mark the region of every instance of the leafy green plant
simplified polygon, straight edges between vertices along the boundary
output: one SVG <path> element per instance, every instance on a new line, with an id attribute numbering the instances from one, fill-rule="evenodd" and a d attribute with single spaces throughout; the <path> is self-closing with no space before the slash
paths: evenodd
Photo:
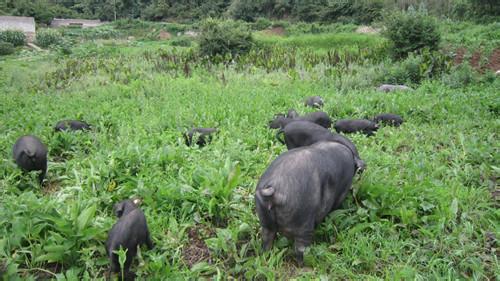
<path id="1" fill-rule="evenodd" d="M 3 30 L 5 31 L 0 31 L 0 41 L 8 42 L 15 46 L 15 47 L 24 45 L 26 42 L 26 36 L 22 31 L 12 30 Z"/>
<path id="2" fill-rule="evenodd" d="M 185 47 L 189 47 L 192 45 L 192 41 L 190 38 L 186 37 L 175 37 L 175 38 L 169 41 L 170 45 L 175 46 Z"/>
<path id="3" fill-rule="evenodd" d="M 123 249 L 121 245 L 120 248 L 120 249 L 116 251 L 113 252 L 118 255 L 118 261 L 120 266 L 121 280 L 125 280 L 124 269 L 124 265 L 126 261 L 126 254 L 128 250 L 129 249 Z"/>
<path id="4" fill-rule="evenodd" d="M 210 57 L 243 54 L 249 51 L 253 44 L 253 39 L 251 34 L 247 27 L 246 27 L 240 23 L 233 21 L 221 21 L 213 19 L 208 19 L 203 22 L 201 30 L 201 34 L 199 37 L 199 46 L 201 55 Z"/>
<path id="5" fill-rule="evenodd" d="M 447 85 L 452 88 L 458 88 L 465 87 L 469 85 L 474 82 L 477 78 L 473 68 L 467 63 L 462 63 L 451 70 L 449 74 L 443 76 L 441 81 Z"/>
<path id="6" fill-rule="evenodd" d="M 437 24 L 435 19 L 420 11 L 410 10 L 407 12 L 392 12 L 386 16 L 385 21 L 386 29 L 384 33 L 393 46 L 392 49 L 393 56 L 398 59 L 406 58 L 408 54 L 426 48 L 432 51 L 437 49 L 440 41 L 440 35 Z"/>
<path id="7" fill-rule="evenodd" d="M 14 45 L 12 43 L 0 41 L 0 56 L 5 55 L 13 54 L 15 51 Z"/>
<path id="8" fill-rule="evenodd" d="M 47 48 L 53 45 L 57 45 L 61 43 L 62 41 L 62 36 L 57 30 L 53 29 L 42 29 L 44 30 L 39 30 L 36 35 L 36 44 L 41 47 L 43 48 Z"/>

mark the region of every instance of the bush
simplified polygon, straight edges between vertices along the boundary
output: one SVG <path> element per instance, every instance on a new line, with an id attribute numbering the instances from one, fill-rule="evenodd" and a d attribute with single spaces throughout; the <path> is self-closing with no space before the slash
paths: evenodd
<path id="1" fill-rule="evenodd" d="M 190 38 L 184 37 L 177 37 L 169 41 L 170 45 L 175 46 L 186 47 L 190 47 L 192 43 L 192 41 Z"/>
<path id="2" fill-rule="evenodd" d="M 476 80 L 476 76 L 472 67 L 467 63 L 462 63 L 454 68 L 450 73 L 442 77 L 442 82 L 447 85 L 451 88 L 461 88 L 467 86 L 472 83 Z"/>
<path id="3" fill-rule="evenodd" d="M 21 46 L 25 44 L 26 40 L 26 36 L 23 32 L 15 30 L 6 30 L 0 32 L 0 41 L 8 42 L 12 44 L 14 46 Z"/>
<path id="4" fill-rule="evenodd" d="M 14 53 L 15 49 L 13 44 L 8 42 L 4 42 L 0 41 L 0 56 L 7 55 Z"/>
<path id="5" fill-rule="evenodd" d="M 393 56 L 397 59 L 406 58 L 410 52 L 418 51 L 424 48 L 427 48 L 432 51 L 437 49 L 440 39 L 440 35 L 438 31 L 438 27 L 435 19 L 420 11 L 409 10 L 408 12 L 394 12 L 385 19 L 386 30 L 384 33 L 393 45 Z"/>
<path id="6" fill-rule="evenodd" d="M 62 36 L 57 30 L 49 29 L 45 29 L 38 32 L 37 31 L 36 40 L 36 44 L 41 47 L 46 48 L 52 45 L 56 45 L 62 42 Z"/>
<path id="7" fill-rule="evenodd" d="M 254 21 L 254 19 L 257 15 L 259 11 L 258 10 L 258 5 L 256 2 L 247 0 L 234 0 L 228 8 L 227 12 L 231 17 L 232 18 L 238 20 L 250 21 Z"/>
<path id="8" fill-rule="evenodd" d="M 428 49 L 424 49 L 419 54 L 411 53 L 409 55 L 406 59 L 383 69 L 377 81 L 381 83 L 400 84 L 419 84 L 426 79 L 440 78 L 450 72 L 452 61 L 452 55 L 442 53 L 438 51 L 429 51 Z"/>
<path id="9" fill-rule="evenodd" d="M 263 30 L 268 28 L 271 27 L 272 23 L 271 21 L 265 18 L 258 18 L 254 24 L 252 26 L 253 29 L 256 30 Z"/>
<path id="10" fill-rule="evenodd" d="M 228 54 L 235 55 L 245 53 L 249 51 L 253 44 L 253 39 L 250 31 L 247 26 L 237 22 L 229 20 L 227 21 L 221 21 L 212 19 L 208 19 L 203 22 L 201 29 L 201 34 L 199 38 L 200 51 L 200 55 L 212 57 L 219 55 L 223 56 Z"/>

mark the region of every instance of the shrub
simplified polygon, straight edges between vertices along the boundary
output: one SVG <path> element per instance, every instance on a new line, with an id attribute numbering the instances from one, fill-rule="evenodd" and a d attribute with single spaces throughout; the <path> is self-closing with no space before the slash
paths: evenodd
<path id="1" fill-rule="evenodd" d="M 14 53 L 15 49 L 14 50 L 14 45 L 12 43 L 0 41 L 0 56 L 7 55 Z"/>
<path id="2" fill-rule="evenodd" d="M 356 23 L 368 24 L 376 20 L 380 19 L 382 10 L 384 6 L 384 2 L 381 0 L 359 0 L 355 2 L 353 8 L 353 13 L 352 17 L 353 17 Z"/>
<path id="3" fill-rule="evenodd" d="M 393 45 L 393 54 L 394 58 L 399 59 L 407 57 L 410 52 L 418 51 L 424 48 L 427 48 L 432 51 L 437 49 L 440 39 L 440 35 L 438 31 L 438 27 L 435 19 L 427 15 L 421 11 L 410 10 L 407 12 L 394 12 L 385 19 L 386 30 L 384 33 Z"/>
<path id="4" fill-rule="evenodd" d="M 208 19 L 203 22 L 201 29 L 201 34 L 199 38 L 200 51 L 200 55 L 212 57 L 219 55 L 223 56 L 228 54 L 235 55 L 245 53 L 249 51 L 253 44 L 253 39 L 249 30 L 248 27 L 238 22 L 229 20 L 227 21 L 220 21 L 212 19 Z"/>
<path id="5" fill-rule="evenodd" d="M 175 46 L 186 47 L 190 47 L 192 43 L 191 39 L 186 37 L 177 37 L 169 41 L 170 45 Z"/>
<path id="6" fill-rule="evenodd" d="M 38 32 L 37 31 L 36 40 L 36 44 L 42 48 L 46 48 L 52 45 L 56 45 L 60 43 L 62 40 L 62 36 L 58 31 L 51 29 L 45 29 Z"/>
<path id="7" fill-rule="evenodd" d="M 265 18 L 258 18 L 254 24 L 252 25 L 254 30 L 262 30 L 266 29 L 272 25 L 272 22 L 269 20 Z"/>
<path id="8" fill-rule="evenodd" d="M 0 32 L 0 41 L 8 42 L 12 44 L 14 46 L 20 46 L 24 45 L 26 41 L 26 37 L 24 33 L 20 31 L 14 30 L 6 30 Z"/>
<path id="9" fill-rule="evenodd" d="M 450 73 L 442 77 L 442 82 L 447 85 L 451 88 L 459 88 L 467 86 L 473 82 L 474 82 L 476 78 L 474 72 L 473 68 L 467 63 L 463 63 L 455 67 L 454 67 Z"/>
<path id="10" fill-rule="evenodd" d="M 440 78 L 444 75 L 450 72 L 452 62 L 452 58 L 449 54 L 445 54 L 438 51 L 429 51 L 428 49 L 424 49 L 418 54 L 411 52 L 407 58 L 391 66 L 384 68 L 377 81 L 381 83 L 400 84 L 419 84 L 426 79 Z"/>
<path id="11" fill-rule="evenodd" d="M 253 1 L 243 0 L 234 0 L 228 8 L 227 13 L 234 19 L 239 20 L 250 21 L 254 21 L 254 19 L 258 13 L 258 5 L 257 3 Z"/>

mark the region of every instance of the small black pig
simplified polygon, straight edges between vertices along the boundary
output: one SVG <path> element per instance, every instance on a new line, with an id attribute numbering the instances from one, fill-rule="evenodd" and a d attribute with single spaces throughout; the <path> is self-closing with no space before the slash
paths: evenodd
<path id="1" fill-rule="evenodd" d="M 46 175 L 47 171 L 47 155 L 48 151 L 46 146 L 42 143 L 40 139 L 34 136 L 30 135 L 26 135 L 19 138 L 16 142 L 13 147 L 13 157 L 16 163 L 22 170 L 26 172 L 33 171 L 41 171 L 39 175 L 39 181 L 41 185 Z"/>
<path id="2" fill-rule="evenodd" d="M 368 136 L 372 136 L 378 129 L 379 128 L 377 124 L 372 121 L 365 119 L 346 119 L 342 120 L 338 120 L 335 124 L 334 127 L 337 132 L 340 133 L 352 133 L 361 132 L 367 135 Z"/>
<path id="3" fill-rule="evenodd" d="M 277 115 L 274 119 L 269 122 L 269 128 L 274 129 L 283 128 L 290 123 L 294 121 L 305 121 L 315 123 L 325 128 L 330 128 L 332 123 L 330 118 L 327 113 L 320 111 L 312 112 L 303 116 L 298 116 L 294 118 L 289 118 L 282 115 Z"/>
<path id="4" fill-rule="evenodd" d="M 92 128 L 89 124 L 82 121 L 74 120 L 63 120 L 58 122 L 54 128 L 56 132 L 60 131 L 73 130 L 71 131 L 84 130 L 89 130 Z"/>
<path id="5" fill-rule="evenodd" d="M 324 104 L 324 103 L 323 99 L 319 96 L 310 96 L 312 97 L 308 97 L 305 101 L 305 106 L 307 106 L 317 108 L 321 108 Z"/>
<path id="6" fill-rule="evenodd" d="M 288 150 L 304 146 L 308 146 L 321 141 L 330 141 L 339 143 L 345 145 L 352 151 L 355 161 L 356 169 L 360 174 L 365 170 L 366 166 L 365 162 L 360 158 L 358 150 L 352 141 L 342 135 L 333 133 L 329 130 L 314 123 L 303 121 L 297 121 L 290 124 L 284 128 L 279 130 L 276 135 L 277 138 L 281 143 L 286 144 Z M 280 134 L 284 134 L 284 140 L 280 139 Z"/>
<path id="7" fill-rule="evenodd" d="M 196 144 L 200 146 L 200 147 L 204 146 L 209 143 L 212 139 L 212 135 L 218 131 L 218 129 L 216 128 L 192 128 L 192 129 L 185 133 L 184 132 L 184 136 L 185 142 L 187 146 L 191 146 L 193 143 L 193 138 L 196 139 Z"/>
<path id="8" fill-rule="evenodd" d="M 144 214 L 138 207 L 139 199 L 133 200 L 125 200 L 115 204 L 114 209 L 115 214 L 119 218 L 110 231 L 106 243 L 106 253 L 110 260 L 110 267 L 109 271 L 110 279 L 112 273 L 120 272 L 120 267 L 118 255 L 112 252 L 120 250 L 120 245 L 124 250 L 127 250 L 125 263 L 123 268 L 126 279 L 134 279 L 134 274 L 129 272 L 131 264 L 137 252 L 137 246 L 144 245 L 144 244 L 151 250 L 153 247 L 146 221 Z"/>
<path id="9" fill-rule="evenodd" d="M 402 124 L 404 120 L 403 119 L 401 116 L 395 114 L 385 113 L 384 114 L 380 114 L 374 117 L 373 121 L 376 123 L 382 123 L 386 125 L 390 125 L 398 127 Z"/>
<path id="10" fill-rule="evenodd" d="M 288 238 L 294 240 L 295 253 L 298 264 L 302 266 L 305 247 L 309 246 L 312 240 L 315 227 L 321 223 L 330 212 L 340 207 L 350 189 L 355 171 L 354 157 L 352 151 L 344 145 L 334 142 L 319 142 L 312 145 L 289 150 L 273 161 L 261 177 L 257 185 L 255 196 L 256 211 L 260 221 L 264 250 L 270 249 L 277 233 L 280 232 Z"/>

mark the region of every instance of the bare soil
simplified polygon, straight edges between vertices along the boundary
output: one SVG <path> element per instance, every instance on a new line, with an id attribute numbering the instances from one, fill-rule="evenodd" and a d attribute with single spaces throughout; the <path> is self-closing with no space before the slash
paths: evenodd
<path id="1" fill-rule="evenodd" d="M 182 254 L 185 264 L 189 266 L 190 268 L 194 265 L 201 262 L 205 261 L 206 262 L 211 263 L 211 254 L 202 236 L 203 229 L 200 227 L 194 227 L 188 230 L 189 243 L 183 250 L 183 254 Z"/>

